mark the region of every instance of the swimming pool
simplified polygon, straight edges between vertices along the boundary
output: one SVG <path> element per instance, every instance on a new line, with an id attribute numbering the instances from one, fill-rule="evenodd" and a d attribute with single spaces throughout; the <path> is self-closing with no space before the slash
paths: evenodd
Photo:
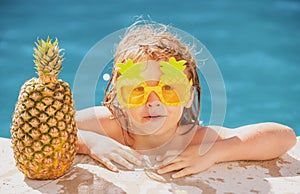
<path id="1" fill-rule="evenodd" d="M 18 2 L 5 0 L 0 2 L 0 92 L 0 137 L 10 137 L 11 118 L 21 85 L 36 74 L 33 65 L 32 48 L 37 37 L 58 37 L 61 45 L 65 50 L 65 59 L 60 77 L 73 85 L 76 71 L 85 55 L 97 42 L 110 33 L 130 25 L 134 20 L 134 16 L 145 15 L 150 15 L 153 20 L 174 26 L 187 32 L 201 40 L 211 52 L 218 64 L 224 79 L 227 95 L 227 111 L 224 126 L 233 127 L 257 122 L 274 121 L 288 125 L 295 129 L 298 136 L 300 135 L 300 59 L 299 55 L 300 47 L 300 2 L 287 0 L 242 2 L 233 0 L 208 2 L 196 1 L 192 3 L 179 3 L 168 1 L 162 4 L 159 0 L 147 1 L 88 1 L 84 2 L 77 0 L 70 3 L 58 1 L 44 2 L 35 0 Z M 202 80 L 203 88 L 201 120 L 207 125 L 210 118 L 211 106 L 210 93 L 204 80 Z M 106 85 L 105 80 L 99 80 L 98 87 L 96 91 L 96 105 L 100 105 L 103 97 L 103 90 L 101 86 Z M 85 108 L 85 104 L 76 104 L 77 109 Z"/>

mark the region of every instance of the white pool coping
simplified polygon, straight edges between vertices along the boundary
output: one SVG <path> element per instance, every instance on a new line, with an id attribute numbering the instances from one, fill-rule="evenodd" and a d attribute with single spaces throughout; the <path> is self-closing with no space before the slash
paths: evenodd
<path id="1" fill-rule="evenodd" d="M 300 193 L 300 137 L 297 137 L 297 144 L 285 154 L 276 159 L 268 161 L 251 161 L 229 162 L 215 165 L 206 171 L 192 176 L 176 180 L 171 180 L 168 175 L 162 177 L 169 182 L 162 182 L 155 180 L 150 177 L 143 171 L 122 171 L 115 173 L 105 169 L 97 162 L 85 155 L 77 155 L 73 165 L 69 171 L 61 178 L 54 180 L 41 181 L 28 179 L 16 168 L 11 147 L 10 139 L 0 138 L 0 193 L 8 194 L 13 193 L 82 193 L 86 194 L 91 193 L 169 193 L 247 193 Z"/>

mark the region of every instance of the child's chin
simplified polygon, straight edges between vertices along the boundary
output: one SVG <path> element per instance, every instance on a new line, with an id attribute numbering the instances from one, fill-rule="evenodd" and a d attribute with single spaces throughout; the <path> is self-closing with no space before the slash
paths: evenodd
<path id="1" fill-rule="evenodd" d="M 133 133 L 143 135 L 154 135 L 160 133 L 161 130 L 165 123 L 165 119 L 160 119 L 158 120 L 152 120 L 147 122 L 139 123 L 134 123 L 133 129 Z"/>

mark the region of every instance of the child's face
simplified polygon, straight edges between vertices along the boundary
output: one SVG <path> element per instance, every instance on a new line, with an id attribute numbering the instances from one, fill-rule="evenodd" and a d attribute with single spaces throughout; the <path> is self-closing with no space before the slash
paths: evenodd
<path id="1" fill-rule="evenodd" d="M 126 108 L 130 121 L 133 131 L 131 132 L 143 135 L 150 135 L 148 134 L 157 135 L 161 135 L 177 128 L 177 125 L 182 116 L 184 105 L 172 106 L 165 105 L 161 100 L 159 96 L 155 91 L 151 91 L 144 105 L 134 108 Z M 158 86 L 161 78 L 163 74 L 160 68 L 160 63 L 156 61 L 148 61 L 143 63 L 142 71 L 140 75 L 143 77 L 147 86 L 152 87 Z"/>

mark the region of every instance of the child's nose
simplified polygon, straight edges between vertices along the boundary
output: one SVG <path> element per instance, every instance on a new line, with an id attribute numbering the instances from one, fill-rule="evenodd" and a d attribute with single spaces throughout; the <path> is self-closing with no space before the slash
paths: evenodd
<path id="1" fill-rule="evenodd" d="M 147 107 L 149 107 L 160 106 L 161 104 L 161 102 L 159 97 L 156 93 L 152 91 L 149 95 L 146 103 Z"/>

